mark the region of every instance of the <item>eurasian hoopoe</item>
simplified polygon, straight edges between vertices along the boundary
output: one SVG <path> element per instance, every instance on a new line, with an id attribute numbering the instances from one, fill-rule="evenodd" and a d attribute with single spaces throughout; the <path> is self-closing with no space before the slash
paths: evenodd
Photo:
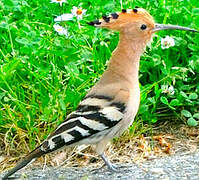
<path id="1" fill-rule="evenodd" d="M 178 26 L 170 25 L 155 24 L 155 23 L 151 15 L 145 10 L 141 8 L 136 8 L 132 10 L 124 10 L 120 13 L 114 13 L 109 16 L 105 16 L 101 19 L 88 23 L 90 25 L 96 26 L 118 31 L 120 32 L 120 40 L 116 49 L 113 53 L 107 69 L 102 76 L 96 85 L 92 88 L 81 102 L 75 112 L 71 113 L 43 143 L 29 154 L 3 177 L 3 179 L 7 179 L 11 175 L 25 166 L 34 159 L 46 154 L 54 151 L 64 146 L 69 147 L 84 144 L 96 144 L 96 151 L 101 157 L 110 170 L 116 170 L 116 166 L 112 164 L 105 156 L 104 151 L 107 143 L 114 137 L 118 136 L 131 125 L 138 110 L 140 98 L 139 82 L 138 78 L 139 64 L 141 54 L 144 50 L 147 44 L 152 38 L 153 33 L 160 30 L 169 29 L 177 29 L 195 32 L 199 32 L 193 29 Z"/>

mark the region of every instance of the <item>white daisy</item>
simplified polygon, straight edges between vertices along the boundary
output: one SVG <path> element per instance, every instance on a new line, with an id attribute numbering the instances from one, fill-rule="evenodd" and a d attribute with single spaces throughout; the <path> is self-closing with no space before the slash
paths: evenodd
<path id="1" fill-rule="evenodd" d="M 161 47 L 162 49 L 166 49 L 175 45 L 175 42 L 173 38 L 168 36 L 164 37 L 166 38 L 161 38 Z"/>
<path id="2" fill-rule="evenodd" d="M 170 86 L 166 85 L 162 85 L 161 87 L 162 91 L 162 93 L 166 93 L 170 95 L 174 95 L 175 91 L 173 86 L 172 85 Z"/>
<path id="3" fill-rule="evenodd" d="M 57 24 L 53 25 L 55 31 L 58 32 L 59 35 L 63 35 L 68 36 L 68 31 L 63 27 Z"/>
<path id="4" fill-rule="evenodd" d="M 71 11 L 73 16 L 77 17 L 77 19 L 82 19 L 84 14 L 85 14 L 87 10 L 80 8 L 76 8 L 78 7 L 73 6 L 73 9 Z"/>
<path id="5" fill-rule="evenodd" d="M 168 94 L 170 95 L 174 95 L 175 91 L 173 86 L 170 86 L 168 89 Z"/>
<path id="6" fill-rule="evenodd" d="M 72 20 L 73 16 L 73 15 L 68 13 L 66 14 L 62 14 L 61 16 L 57 16 L 54 20 L 56 22 L 61 21 L 65 21 Z"/>
<path id="7" fill-rule="evenodd" d="M 65 0 L 51 0 L 51 3 L 59 3 L 61 7 L 63 5 L 61 4 L 67 1 Z"/>

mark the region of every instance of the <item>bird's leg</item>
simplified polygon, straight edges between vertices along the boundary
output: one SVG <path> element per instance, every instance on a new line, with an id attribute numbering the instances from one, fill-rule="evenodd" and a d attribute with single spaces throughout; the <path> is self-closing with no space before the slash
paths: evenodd
<path id="1" fill-rule="evenodd" d="M 111 163 L 106 157 L 104 153 L 103 152 L 100 156 L 103 160 L 105 163 L 105 165 L 107 165 L 109 170 L 113 171 L 117 171 L 117 166 Z"/>

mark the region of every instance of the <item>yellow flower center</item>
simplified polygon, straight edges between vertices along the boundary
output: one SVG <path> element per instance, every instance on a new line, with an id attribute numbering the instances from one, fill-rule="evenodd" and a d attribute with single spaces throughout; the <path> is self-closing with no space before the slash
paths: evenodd
<path id="1" fill-rule="evenodd" d="M 169 45 L 169 44 L 166 40 L 164 43 L 165 46 Z"/>
<path id="2" fill-rule="evenodd" d="M 82 13 L 82 9 L 77 9 L 76 13 L 78 14 L 76 15 L 81 15 Z"/>
<path id="3" fill-rule="evenodd" d="M 61 2 L 63 0 L 57 0 L 55 1 Z"/>

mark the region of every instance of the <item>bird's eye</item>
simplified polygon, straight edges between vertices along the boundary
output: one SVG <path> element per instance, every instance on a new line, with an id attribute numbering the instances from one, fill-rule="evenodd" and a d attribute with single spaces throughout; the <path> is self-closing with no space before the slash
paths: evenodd
<path id="1" fill-rule="evenodd" d="M 142 30 L 144 30 L 148 27 L 144 24 L 142 24 L 140 28 Z"/>

